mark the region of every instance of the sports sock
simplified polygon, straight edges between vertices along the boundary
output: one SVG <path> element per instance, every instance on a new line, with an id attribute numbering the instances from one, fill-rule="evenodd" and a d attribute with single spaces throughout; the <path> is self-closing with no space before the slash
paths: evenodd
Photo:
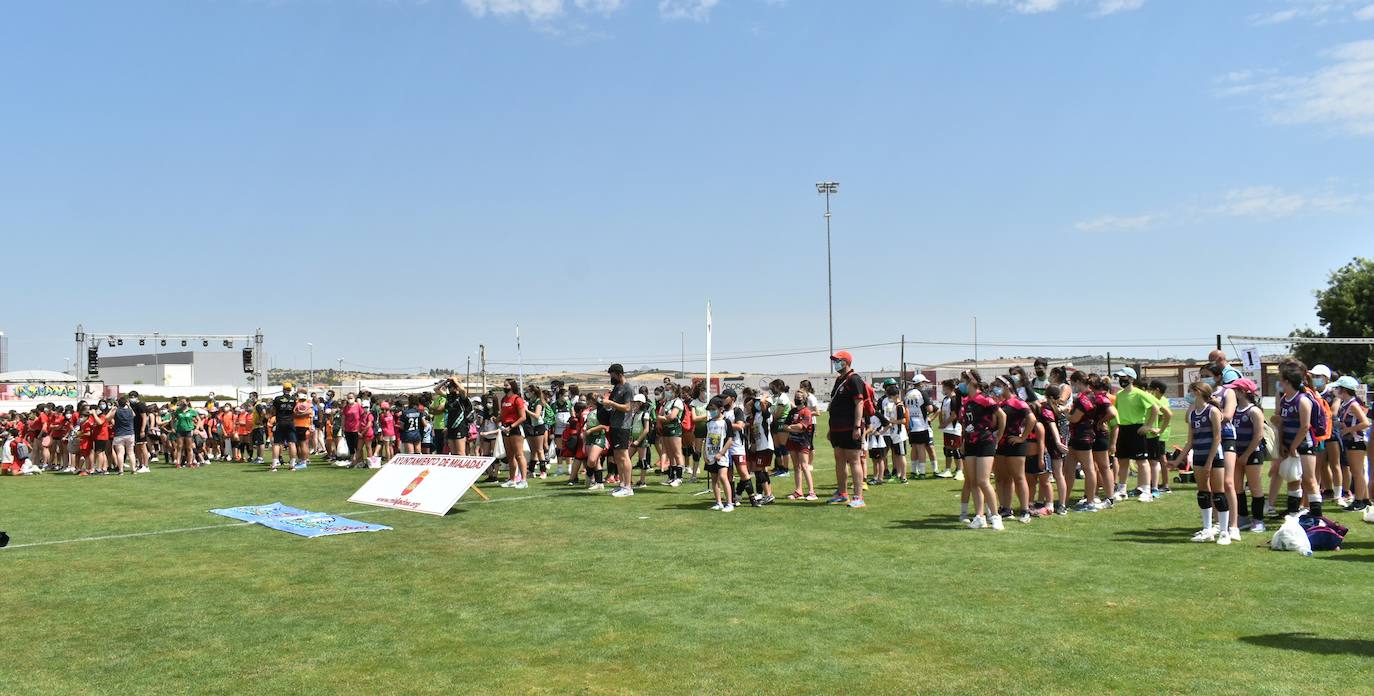
<path id="1" fill-rule="evenodd" d="M 1237 493 L 1237 509 L 1236 507 L 1237 517 L 1241 516 L 1249 509 L 1247 505 L 1247 493 L 1240 489 Z"/>
<path id="2" fill-rule="evenodd" d="M 1322 516 L 1323 509 L 1322 508 L 1323 504 L 1321 494 L 1314 494 L 1309 497 L 1309 512 L 1312 517 L 1318 517 Z"/>
<path id="3" fill-rule="evenodd" d="M 1300 494 L 1292 493 L 1290 492 L 1287 497 L 1286 506 L 1286 513 L 1291 515 L 1297 513 L 1300 507 L 1301 499 Z"/>
<path id="4" fill-rule="evenodd" d="M 1262 521 L 1263 517 L 1266 498 L 1263 496 L 1257 496 L 1251 499 L 1251 514 L 1253 521 L 1258 522 Z"/>
<path id="5" fill-rule="evenodd" d="M 1202 527 L 1204 531 L 1212 528 L 1212 509 L 1213 501 L 1211 496 L 1208 492 L 1199 491 L 1197 494 L 1197 503 L 1201 511 Z"/>

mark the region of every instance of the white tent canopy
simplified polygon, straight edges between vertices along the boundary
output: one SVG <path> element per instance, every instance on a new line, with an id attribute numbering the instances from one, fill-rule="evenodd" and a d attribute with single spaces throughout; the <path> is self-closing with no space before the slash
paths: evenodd
<path id="1" fill-rule="evenodd" d="M 48 370 L 20 370 L 0 373 L 0 383 L 12 384 L 17 383 L 75 383 L 79 380 L 70 374 Z"/>

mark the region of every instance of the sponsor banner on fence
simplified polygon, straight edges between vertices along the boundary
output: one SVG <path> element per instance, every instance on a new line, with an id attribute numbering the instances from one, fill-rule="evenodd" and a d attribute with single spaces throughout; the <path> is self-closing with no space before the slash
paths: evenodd
<path id="1" fill-rule="evenodd" d="M 445 455 L 402 454 L 394 457 L 379 470 L 350 498 L 349 502 L 420 512 L 440 516 L 445 515 L 495 459 L 488 457 L 477 457 Z"/>
<path id="2" fill-rule="evenodd" d="M 362 532 L 390 530 L 389 526 L 371 524 L 324 513 L 312 513 L 302 516 L 279 517 L 266 519 L 257 523 L 262 526 L 310 538 L 324 536 Z"/>

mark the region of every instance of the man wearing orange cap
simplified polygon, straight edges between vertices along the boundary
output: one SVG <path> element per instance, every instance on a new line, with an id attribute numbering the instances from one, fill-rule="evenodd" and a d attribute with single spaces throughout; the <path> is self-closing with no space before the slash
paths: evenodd
<path id="1" fill-rule="evenodd" d="M 831 355 L 832 368 L 838 375 L 833 388 L 829 408 L 829 440 L 833 448 L 836 467 L 837 491 L 828 502 L 832 504 L 846 504 L 853 508 L 864 507 L 863 486 L 865 475 L 861 458 L 863 431 L 863 411 L 866 388 L 862 378 L 852 369 L 853 357 L 848 351 L 840 350 Z M 852 497 L 846 494 L 847 477 L 853 488 Z"/>

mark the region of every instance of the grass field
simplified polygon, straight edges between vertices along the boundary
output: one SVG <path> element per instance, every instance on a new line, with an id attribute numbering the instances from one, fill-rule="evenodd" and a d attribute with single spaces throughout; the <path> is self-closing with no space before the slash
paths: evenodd
<path id="1" fill-rule="evenodd" d="M 1151 505 L 1127 501 L 1113 511 L 1010 524 L 1005 532 L 967 530 L 957 523 L 957 482 L 943 480 L 874 487 L 863 510 L 790 502 L 729 513 L 710 512 L 698 486 L 652 487 L 626 500 L 538 481 L 525 491 L 490 489 L 491 504 L 468 497 L 443 519 L 344 502 L 370 473 L 316 466 L 305 472 L 269 474 L 257 466 L 218 464 L 199 471 L 156 468 L 151 475 L 95 478 L 50 475 L 0 480 L 0 525 L 14 540 L 0 555 L 5 654 L 0 680 L 2 694 L 399 693 L 1148 693 L 1214 692 L 1276 694 L 1359 688 L 1374 674 L 1374 644 L 1365 629 L 1374 535 L 1351 514 L 1338 517 L 1353 528 L 1346 551 L 1309 558 L 1261 549 L 1259 534 L 1230 547 L 1187 543 L 1199 520 L 1190 485 Z M 276 502 L 389 524 L 395 531 L 306 539 L 210 515 L 208 508 Z M 829 450 L 818 452 L 818 481 L 834 481 Z"/>

